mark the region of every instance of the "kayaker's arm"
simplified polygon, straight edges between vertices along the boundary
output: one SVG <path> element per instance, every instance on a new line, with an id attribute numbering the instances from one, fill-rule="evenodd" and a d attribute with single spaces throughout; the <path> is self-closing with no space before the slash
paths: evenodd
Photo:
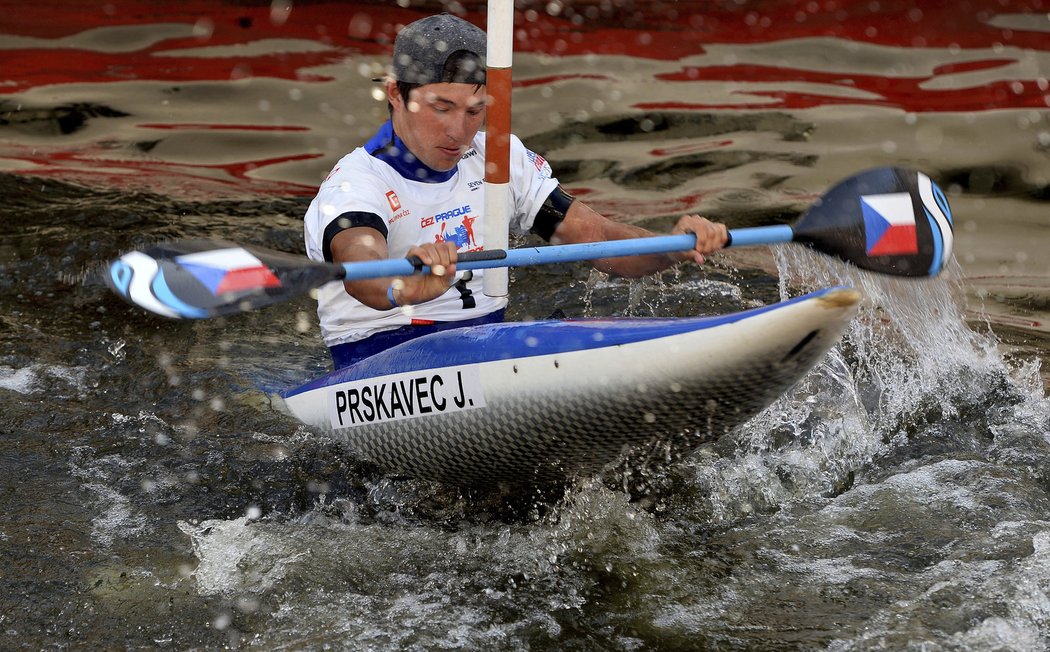
<path id="1" fill-rule="evenodd" d="M 453 243 L 432 243 L 410 249 L 406 256 L 417 256 L 436 273 L 431 274 L 389 278 L 370 279 L 344 282 L 346 292 L 365 305 L 377 310 L 390 310 L 396 307 L 424 302 L 435 298 L 447 291 L 454 281 L 455 273 L 456 249 Z M 337 233 L 331 240 L 331 250 L 333 261 L 339 263 L 381 260 L 389 257 L 386 238 L 373 227 L 361 226 L 348 228 Z"/>
<path id="2" fill-rule="evenodd" d="M 720 223 L 712 222 L 698 215 L 686 215 L 679 219 L 671 233 L 680 234 L 689 232 L 697 234 L 697 246 L 693 251 L 676 254 L 633 256 L 594 260 L 593 265 L 602 272 L 625 277 L 641 277 L 661 271 L 683 261 L 691 260 L 699 264 L 703 263 L 705 255 L 725 247 L 728 233 L 726 226 Z M 550 240 L 551 244 L 569 244 L 617 240 L 653 236 L 652 232 L 634 225 L 612 221 L 578 200 L 574 200 L 568 207 L 564 217 L 554 230 Z"/>

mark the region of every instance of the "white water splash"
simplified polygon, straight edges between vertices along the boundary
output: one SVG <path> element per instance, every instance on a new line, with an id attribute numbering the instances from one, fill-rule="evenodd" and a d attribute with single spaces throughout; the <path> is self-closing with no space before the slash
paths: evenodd
<path id="1" fill-rule="evenodd" d="M 846 266 L 798 247 L 777 247 L 782 299 L 821 287 L 849 284 L 862 292 L 866 300 L 840 343 L 812 373 L 736 433 L 733 456 L 703 452 L 692 461 L 692 484 L 706 494 L 707 519 L 718 522 L 777 507 L 809 496 L 833 494 L 854 483 L 854 476 L 874 459 L 908 443 L 912 429 L 939 433 L 947 439 L 973 413 L 995 404 L 1002 414 L 986 415 L 990 429 L 1027 419 L 1045 432 L 1050 424 L 1050 405 L 1043 393 L 1037 360 L 1011 365 L 1000 352 L 995 334 L 970 328 L 959 305 L 960 288 L 953 279 L 960 273 L 956 265 L 937 280 L 896 279 L 848 270 Z"/>

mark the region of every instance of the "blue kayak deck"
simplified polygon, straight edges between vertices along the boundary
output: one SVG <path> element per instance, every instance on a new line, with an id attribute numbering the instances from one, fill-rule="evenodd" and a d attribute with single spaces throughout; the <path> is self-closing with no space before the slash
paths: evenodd
<path id="1" fill-rule="evenodd" d="M 284 393 L 288 397 L 335 384 L 413 371 L 602 348 L 661 338 L 725 325 L 821 296 L 842 288 L 826 288 L 800 297 L 753 309 L 724 315 L 684 318 L 605 318 L 498 323 L 442 331 L 405 342 L 345 368 L 337 370 Z"/>

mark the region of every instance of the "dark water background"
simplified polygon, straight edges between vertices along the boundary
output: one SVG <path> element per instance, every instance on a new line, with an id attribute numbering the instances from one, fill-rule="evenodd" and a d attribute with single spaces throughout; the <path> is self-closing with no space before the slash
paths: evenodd
<path id="1" fill-rule="evenodd" d="M 661 229 L 687 209 L 743 226 L 790 220 L 832 182 L 868 166 L 894 164 L 921 167 L 946 189 L 957 219 L 956 261 L 942 278 L 926 283 L 873 279 L 790 247 L 726 253 L 707 265 L 630 283 L 596 276 L 581 265 L 512 270 L 513 318 L 545 317 L 556 306 L 570 315 L 693 315 L 746 308 L 833 283 L 852 282 L 867 296 L 864 310 L 835 352 L 794 390 L 738 431 L 631 493 L 612 480 L 585 478 L 554 490 L 482 493 L 382 474 L 272 408 L 266 391 L 295 385 L 328 369 L 310 298 L 230 319 L 179 323 L 155 318 L 110 296 L 96 276 L 103 260 L 161 238 L 211 236 L 301 252 L 301 215 L 319 178 L 378 124 L 384 109 L 367 80 L 382 63 L 393 28 L 439 6 L 347 3 L 41 3 L 0 8 L 0 367 L 0 647 L 96 649 L 611 649 L 1044 650 L 1050 642 L 1050 410 L 1046 392 L 1050 336 L 1048 60 L 1048 8 L 1037 2 L 977 2 L 920 10 L 908 3 L 524 3 L 516 16 L 515 130 L 551 160 L 563 183 L 608 214 Z"/>

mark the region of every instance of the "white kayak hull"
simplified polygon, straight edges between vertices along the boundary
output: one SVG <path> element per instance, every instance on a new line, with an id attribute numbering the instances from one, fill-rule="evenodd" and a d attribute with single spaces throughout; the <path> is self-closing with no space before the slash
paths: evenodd
<path id="1" fill-rule="evenodd" d="M 619 462 L 675 459 L 721 436 L 761 411 L 798 381 L 834 346 L 857 310 L 860 295 L 852 289 L 833 288 L 761 309 L 710 318 L 577 320 L 499 324 L 445 331 L 413 340 L 284 394 L 286 409 L 303 422 L 346 442 L 357 455 L 391 472 L 464 485 L 556 480 L 597 471 Z"/>

